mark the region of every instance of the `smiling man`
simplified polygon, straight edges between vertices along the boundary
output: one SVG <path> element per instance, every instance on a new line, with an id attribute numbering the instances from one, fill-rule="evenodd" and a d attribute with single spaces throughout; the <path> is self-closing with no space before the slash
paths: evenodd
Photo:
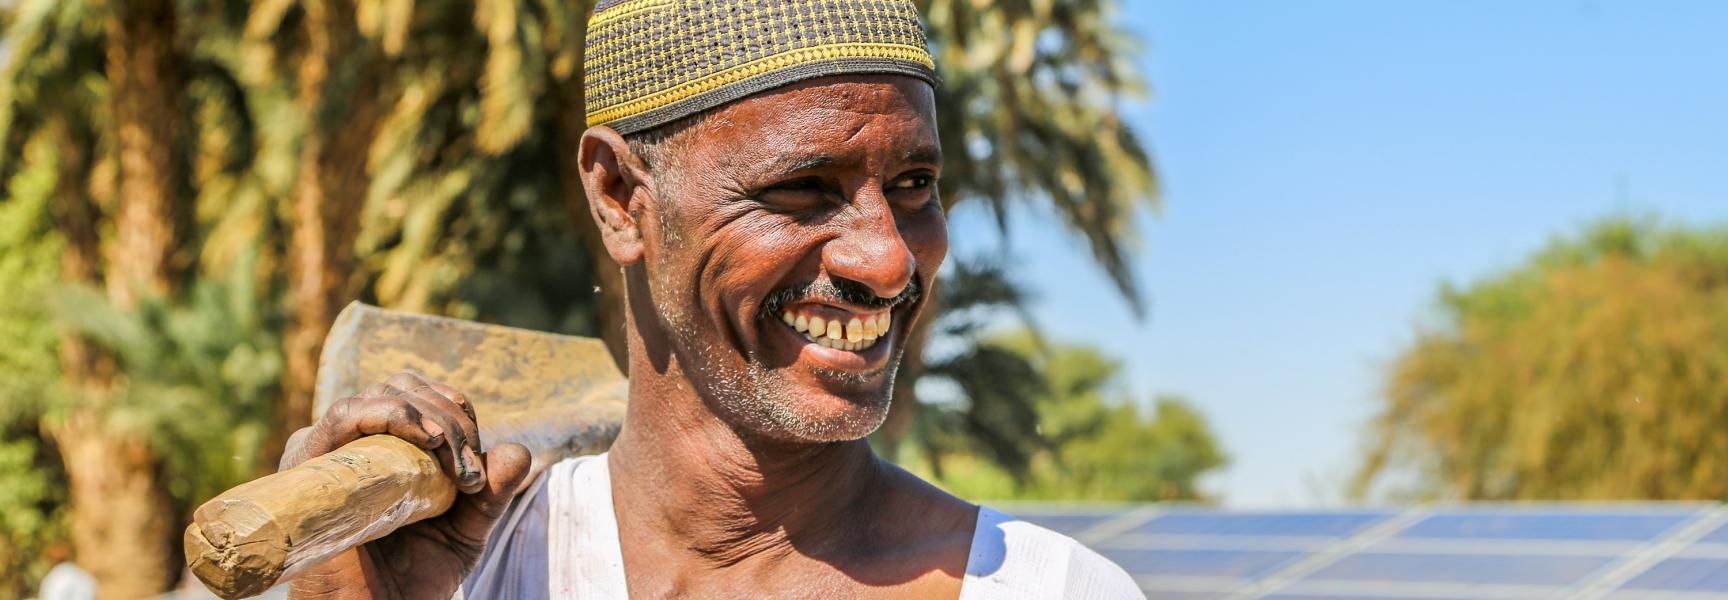
<path id="1" fill-rule="evenodd" d="M 1066 537 L 953 497 L 874 455 L 864 438 L 885 420 L 900 354 L 947 251 L 946 221 L 935 189 L 942 169 L 933 101 L 936 78 L 916 11 L 907 0 L 601 0 L 589 28 L 586 73 L 590 128 L 581 139 L 580 162 L 588 199 L 608 252 L 625 271 L 630 389 L 627 419 L 610 453 L 555 464 L 518 494 L 529 467 L 525 449 L 509 444 L 481 454 L 471 411 L 458 391 L 405 373 L 344 401 L 291 441 L 288 466 L 366 434 L 391 433 L 435 450 L 464 493 L 449 514 L 410 526 L 333 561 L 295 582 L 297 598 L 673 598 L 1141 598 L 1123 570 Z"/>

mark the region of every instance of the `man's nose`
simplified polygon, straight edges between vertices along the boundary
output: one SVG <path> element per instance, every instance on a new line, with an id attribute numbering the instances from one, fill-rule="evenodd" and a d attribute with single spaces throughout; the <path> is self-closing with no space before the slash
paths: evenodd
<path id="1" fill-rule="evenodd" d="M 877 296 L 887 298 L 899 295 L 909 283 L 916 270 L 916 260 L 899 231 L 893 212 L 879 191 L 863 193 L 872 197 L 857 198 L 853 206 L 861 207 L 845 234 L 827 243 L 822 252 L 823 266 L 831 277 L 848 279 L 868 286 Z"/>

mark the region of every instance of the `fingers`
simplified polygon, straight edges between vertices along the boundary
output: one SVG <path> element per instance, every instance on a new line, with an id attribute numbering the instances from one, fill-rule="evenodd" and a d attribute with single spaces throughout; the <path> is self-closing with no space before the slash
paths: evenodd
<path id="1" fill-rule="evenodd" d="M 332 404 L 324 416 L 312 426 L 297 432 L 291 437 L 283 462 L 284 467 L 294 466 L 307 459 L 327 453 L 365 435 L 387 434 L 407 440 L 422 448 L 433 449 L 443 443 L 444 429 L 439 423 L 425 417 L 419 407 L 375 388 L 369 388 L 367 392 Z"/>
<path id="2" fill-rule="evenodd" d="M 282 468 L 289 468 L 367 435 L 388 434 L 408 441 L 434 454 L 460 491 L 471 494 L 480 491 L 487 483 L 484 462 L 481 458 L 481 444 L 472 406 L 463 395 L 455 390 L 411 372 L 401 372 L 381 383 L 369 387 L 360 394 L 334 403 L 313 426 L 297 432 L 290 438 L 281 463 Z"/>
<path id="3" fill-rule="evenodd" d="M 488 478 L 476 493 L 459 496 L 449 515 L 450 530 L 463 544 L 478 547 L 484 544 L 492 528 L 518 492 L 530 469 L 532 461 L 530 453 L 524 446 L 514 443 L 503 443 L 486 452 L 483 457 Z"/>
<path id="4" fill-rule="evenodd" d="M 471 404 L 462 393 L 441 382 L 429 379 L 424 379 L 425 383 L 434 390 L 462 408 L 470 420 L 477 422 L 477 417 L 474 409 Z"/>
<path id="5" fill-rule="evenodd" d="M 308 426 L 295 431 L 287 440 L 284 452 L 279 462 L 279 470 L 286 470 L 298 465 L 316 454 L 310 454 L 308 450 L 307 439 L 316 430 L 312 427 Z"/>
<path id="6" fill-rule="evenodd" d="M 486 484 L 484 462 L 480 459 L 482 446 L 472 410 L 459 392 L 415 374 L 404 372 L 392 377 L 385 382 L 407 399 L 432 421 L 440 425 L 447 437 L 447 443 L 435 452 L 459 490 L 465 493 L 476 493 Z"/>

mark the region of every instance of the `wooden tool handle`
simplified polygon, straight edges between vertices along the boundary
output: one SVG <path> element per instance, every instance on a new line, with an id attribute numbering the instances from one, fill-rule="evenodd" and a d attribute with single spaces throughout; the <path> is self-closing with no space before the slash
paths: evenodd
<path id="1" fill-rule="evenodd" d="M 445 513 L 453 503 L 458 491 L 431 455 L 410 443 L 391 436 L 379 435 L 362 438 L 296 467 L 240 485 L 198 507 L 183 541 L 190 570 L 216 594 L 228 600 L 258 595 L 278 583 L 351 548 L 379 538 L 407 524 Z"/>

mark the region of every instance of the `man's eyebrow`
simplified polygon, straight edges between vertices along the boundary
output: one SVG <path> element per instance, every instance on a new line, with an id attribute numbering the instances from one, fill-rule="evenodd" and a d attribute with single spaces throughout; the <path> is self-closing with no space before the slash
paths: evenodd
<path id="1" fill-rule="evenodd" d="M 822 168 L 838 163 L 840 159 L 834 155 L 824 154 L 815 155 L 796 153 L 781 153 L 771 160 L 767 166 L 771 170 L 784 173 L 790 173 Z"/>
<path id="2" fill-rule="evenodd" d="M 792 173 L 823 168 L 846 162 L 841 157 L 830 154 L 808 154 L 787 152 L 779 154 L 768 161 L 764 168 L 769 171 L 781 173 Z M 905 151 L 900 158 L 902 163 L 927 164 L 940 164 L 942 159 L 941 151 L 933 146 L 922 146 Z"/>
<path id="3" fill-rule="evenodd" d="M 940 164 L 942 161 L 942 154 L 940 150 L 933 146 L 921 146 L 910 150 L 901 156 L 902 162 L 909 163 L 919 163 Z"/>

